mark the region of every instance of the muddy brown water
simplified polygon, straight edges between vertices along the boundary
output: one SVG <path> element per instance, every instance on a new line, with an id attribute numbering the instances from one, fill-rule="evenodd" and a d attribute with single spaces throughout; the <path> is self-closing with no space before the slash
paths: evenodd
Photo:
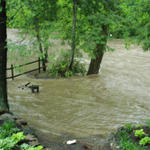
<path id="1" fill-rule="evenodd" d="M 8 94 L 11 111 L 23 118 L 32 126 L 36 129 L 37 133 L 42 134 L 48 139 L 55 141 L 64 141 L 71 138 L 86 139 L 85 141 L 90 141 L 91 143 L 98 144 L 102 143 L 112 131 L 127 123 L 141 123 L 150 118 L 150 52 L 143 52 L 141 48 L 137 46 L 131 46 L 130 50 L 125 50 L 122 40 L 113 40 L 108 43 L 117 50 L 113 52 L 107 52 L 104 57 L 101 70 L 99 75 L 95 75 L 83 77 L 75 77 L 67 79 L 35 79 L 24 76 L 17 78 L 14 81 L 8 80 Z M 28 82 L 31 82 L 40 86 L 40 94 L 32 94 L 29 89 L 22 90 L 17 87 Z"/>

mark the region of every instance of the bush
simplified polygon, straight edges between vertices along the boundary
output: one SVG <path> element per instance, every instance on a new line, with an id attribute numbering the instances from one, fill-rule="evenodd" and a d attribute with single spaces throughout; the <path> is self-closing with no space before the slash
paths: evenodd
<path id="1" fill-rule="evenodd" d="M 75 59 L 74 62 L 72 70 L 69 70 L 70 58 L 70 53 L 63 52 L 59 57 L 59 59 L 58 57 L 56 61 L 54 58 L 54 61 L 53 59 L 49 68 L 49 70 L 50 76 L 55 77 L 68 77 L 78 74 L 84 75 L 86 71 L 85 66 L 84 64 L 79 61 L 80 60 Z"/>
<path id="2" fill-rule="evenodd" d="M 0 139 L 2 139 L 12 135 L 12 134 L 17 132 L 20 131 L 19 129 L 15 127 L 15 123 L 12 121 L 5 121 L 1 127 L 0 128 Z"/>
<path id="3" fill-rule="evenodd" d="M 150 144 L 150 137 L 146 137 L 142 138 L 139 142 L 140 145 L 145 146 L 146 144 Z"/>
<path id="4" fill-rule="evenodd" d="M 128 131 L 132 131 L 133 127 L 133 124 L 129 123 L 125 125 L 125 129 Z"/>
<path id="5" fill-rule="evenodd" d="M 19 133 L 14 133 L 11 137 L 7 137 L 3 139 L 0 139 L 0 149 L 6 150 L 10 150 L 16 146 L 17 146 L 17 143 L 20 142 L 20 141 L 25 139 L 26 138 L 23 134 L 23 132 L 17 132 Z"/>
<path id="6" fill-rule="evenodd" d="M 143 150 L 137 146 L 131 139 L 130 141 L 130 134 L 125 130 L 121 130 L 121 132 L 120 130 L 117 136 L 117 137 L 119 141 L 119 145 L 121 148 L 121 150 Z"/>
<path id="7" fill-rule="evenodd" d="M 146 135 L 146 134 L 143 129 L 139 129 L 141 130 L 134 130 L 134 134 L 136 138 L 137 137 L 141 138 Z"/>
<path id="8" fill-rule="evenodd" d="M 25 143 L 23 143 L 20 147 L 19 143 L 23 141 L 26 137 L 23 132 L 20 132 L 20 129 L 16 128 L 16 126 L 14 122 L 12 121 L 5 121 L 1 127 L 0 128 L 0 150 L 10 150 L 14 149 L 29 150 L 43 150 L 43 147 L 41 146 L 34 147 L 29 145 Z"/>
<path id="9" fill-rule="evenodd" d="M 21 145 L 21 150 L 43 150 L 43 146 L 40 146 L 34 147 L 24 143 L 24 144 Z"/>

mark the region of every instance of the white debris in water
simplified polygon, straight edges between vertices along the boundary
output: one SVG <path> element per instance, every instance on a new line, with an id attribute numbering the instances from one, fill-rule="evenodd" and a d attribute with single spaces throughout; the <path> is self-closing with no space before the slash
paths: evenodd
<path id="1" fill-rule="evenodd" d="M 84 58 L 75 58 L 75 60 L 80 61 L 80 63 L 84 64 L 87 63 L 85 64 L 89 63 L 89 60 L 88 60 Z"/>
<path id="2" fill-rule="evenodd" d="M 110 37 L 112 37 L 112 34 L 110 34 Z"/>
<path id="3" fill-rule="evenodd" d="M 66 144 L 71 145 L 72 144 L 76 144 L 77 142 L 77 140 L 68 140 L 66 143 Z"/>
<path id="4" fill-rule="evenodd" d="M 99 73 L 101 73 L 102 65 L 101 63 L 100 66 Z"/>

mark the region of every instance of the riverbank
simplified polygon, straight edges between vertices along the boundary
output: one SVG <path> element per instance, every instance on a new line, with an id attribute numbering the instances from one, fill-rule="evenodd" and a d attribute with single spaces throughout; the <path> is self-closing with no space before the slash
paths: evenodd
<path id="1" fill-rule="evenodd" d="M 35 134 L 34 130 L 36 129 L 30 127 L 27 122 L 22 119 L 17 117 L 12 114 L 8 113 L 7 113 L 0 116 L 0 125 L 1 131 L 0 138 L 2 141 L 2 137 L 9 133 L 9 135 L 8 139 L 12 136 L 14 131 L 15 137 L 17 134 L 17 138 L 21 138 L 18 140 L 20 140 L 17 144 L 17 146 L 12 149 L 19 150 L 149 150 L 150 148 L 150 121 L 147 121 L 146 124 L 139 124 L 135 125 L 131 124 L 127 124 L 123 127 L 118 128 L 115 132 L 111 133 L 108 138 L 103 144 L 99 145 L 99 147 L 95 147 L 95 145 L 91 145 L 90 143 L 86 142 L 82 139 L 83 140 L 73 140 L 76 141 L 72 144 L 67 144 L 67 140 L 63 142 L 57 141 L 55 141 L 55 142 L 50 139 L 44 134 L 43 133 Z M 15 123 L 15 125 L 11 130 L 12 123 Z M 26 148 L 22 148 L 22 144 L 26 146 Z M 29 146 L 33 149 L 27 148 L 27 147 L 28 146 Z M 4 150 L 7 149 L 4 146 Z M 1 143 L 0 146 L 3 148 Z"/>
<path id="2" fill-rule="evenodd" d="M 14 134 L 18 133 L 20 134 L 21 132 L 21 137 L 20 135 L 18 136 L 20 141 L 13 147 L 13 149 L 18 150 L 39 150 L 96 150 L 92 145 L 81 140 L 82 141 L 76 140 L 74 144 L 66 144 L 66 142 L 62 143 L 58 142 L 52 142 L 51 139 L 47 139 L 47 137 L 43 134 L 41 134 L 35 135 L 34 130 L 33 128 L 29 127 L 28 123 L 22 119 L 17 117 L 12 114 L 8 113 L 6 113 L 0 116 L 0 120 L 1 134 L 3 134 L 3 129 L 6 134 L 6 131 L 9 132 L 9 136 L 3 138 L 8 138 Z M 108 143 L 101 149 L 100 146 L 97 150 L 108 150 L 112 150 L 109 143 Z M 9 147 L 4 147 L 1 145 L 4 150 L 8 148 Z M 22 145 L 25 145 L 26 148 L 22 148 Z M 29 146 L 33 148 L 31 149 L 29 147 Z M 4 135 L 7 136 L 7 134 Z M 11 132 L 12 130 L 12 134 Z"/>
<path id="3" fill-rule="evenodd" d="M 14 123 L 15 125 L 14 129 L 15 128 L 17 129 L 21 132 L 23 132 L 23 134 L 25 137 L 25 139 L 24 139 L 19 142 L 20 144 L 20 145 L 17 145 L 21 147 L 21 145 L 22 144 L 26 144 L 31 146 L 32 147 L 36 147 L 40 146 L 44 147 L 40 149 L 36 148 L 31 150 L 93 150 L 93 149 L 92 145 L 81 140 L 82 141 L 77 141 L 73 144 L 66 144 L 67 141 L 62 143 L 60 142 L 55 142 L 50 140 L 52 139 L 48 139 L 45 135 L 41 133 L 36 135 L 34 131 L 36 129 L 31 128 L 28 124 L 27 122 L 22 119 L 17 117 L 12 114 L 8 113 L 6 113 L 0 116 L 0 127 L 2 127 L 5 123 Z M 28 148 L 24 149 L 27 150 Z M 9 126 L 9 124 L 8 125 L 5 126 Z M 3 149 L 5 150 L 5 148 Z M 16 149 L 18 150 L 18 148 Z"/>
<path id="4" fill-rule="evenodd" d="M 50 149 L 45 147 L 41 145 L 37 137 L 34 133 L 30 127 L 29 127 L 27 122 L 17 117 L 10 113 L 6 113 L 0 116 L 0 138 L 1 142 L 0 147 L 5 150 L 9 149 L 20 150 L 50 150 Z"/>

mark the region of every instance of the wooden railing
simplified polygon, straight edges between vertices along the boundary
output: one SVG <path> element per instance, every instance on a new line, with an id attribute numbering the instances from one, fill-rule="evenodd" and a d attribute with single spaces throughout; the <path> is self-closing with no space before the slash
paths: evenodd
<path id="1" fill-rule="evenodd" d="M 44 72 L 45 70 L 46 72 L 46 65 L 44 64 L 41 68 L 41 61 L 44 62 L 44 61 L 39 58 L 38 60 L 24 64 L 17 66 L 13 66 L 15 65 L 11 64 L 11 67 L 6 69 L 7 71 L 11 71 L 11 76 L 9 77 L 6 78 L 8 79 L 10 79 L 15 80 L 13 79 L 22 75 L 27 74 L 32 72 L 37 71 L 40 73 L 42 68 Z M 23 67 L 29 65 L 34 64 L 37 63 L 38 64 L 38 68 L 33 69 L 22 73 L 20 73 L 16 75 L 15 74 L 14 69 Z"/>

